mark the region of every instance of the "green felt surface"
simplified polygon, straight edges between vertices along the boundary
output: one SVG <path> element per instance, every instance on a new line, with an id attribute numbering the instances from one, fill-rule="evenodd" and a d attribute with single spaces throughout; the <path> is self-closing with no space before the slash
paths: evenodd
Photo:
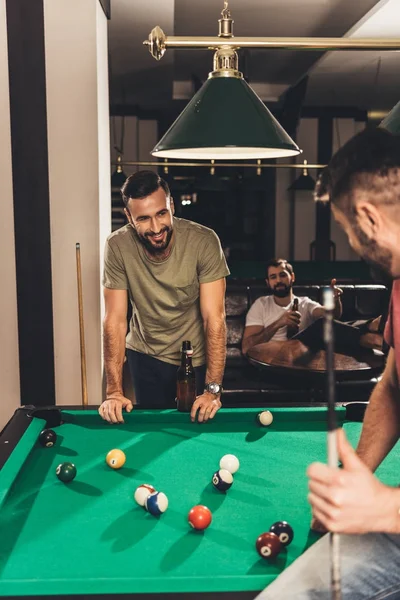
<path id="1" fill-rule="evenodd" d="M 10 487 L 10 465 L 0 473 L 0 490 L 9 487 L 8 494 L 3 493 L 0 514 L 2 538 L 0 554 L 0 595 L 78 593 L 188 592 L 261 590 L 317 538 L 309 530 L 310 510 L 306 500 L 307 490 L 306 467 L 313 460 L 326 460 L 325 409 L 273 409 L 274 421 L 270 427 L 262 428 L 254 421 L 259 409 L 221 410 L 214 422 L 203 425 L 190 423 L 188 415 L 170 411 L 135 412 L 127 416 L 125 425 L 113 426 L 104 423 L 94 411 L 81 412 L 63 411 L 65 423 L 56 429 L 58 438 L 55 448 L 45 448 L 33 443 L 42 426 L 34 420 L 18 446 L 19 456 L 24 451 L 25 461 L 15 467 L 14 479 Z M 255 539 L 275 521 L 287 519 L 296 532 L 293 542 L 274 564 L 259 558 L 255 550 Z M 133 493 L 140 483 L 150 483 L 169 497 L 169 509 L 156 519 L 134 503 Z M 227 453 L 238 455 L 241 465 L 227 494 L 216 491 L 210 482 L 222 455 Z M 187 522 L 187 512 L 195 504 L 205 504 L 214 512 L 211 526 L 204 532 L 192 531 Z M 396 485 L 399 453 L 396 449 L 380 468 L 381 480 Z M 74 482 L 65 485 L 56 478 L 55 469 L 63 461 L 75 462 L 78 473 Z M 121 448 L 128 459 L 121 470 L 112 470 L 105 464 L 105 455 L 111 448 Z M 349 438 L 355 445 L 361 428 L 361 423 L 343 423 Z M 339 410 L 339 417 L 344 418 L 344 410 Z"/>

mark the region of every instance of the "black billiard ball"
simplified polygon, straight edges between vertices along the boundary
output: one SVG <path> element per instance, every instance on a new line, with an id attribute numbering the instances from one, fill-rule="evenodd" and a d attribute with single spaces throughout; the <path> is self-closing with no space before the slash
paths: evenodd
<path id="1" fill-rule="evenodd" d="M 53 430 L 49 429 L 45 429 L 43 430 L 42 430 L 39 436 L 39 443 L 44 447 L 51 447 L 55 444 L 57 437 L 56 433 Z"/>
<path id="2" fill-rule="evenodd" d="M 224 492 L 228 490 L 231 486 L 233 482 L 233 477 L 231 473 L 225 469 L 220 469 L 214 473 L 212 478 L 212 482 L 215 488 L 219 490 Z"/>
<path id="3" fill-rule="evenodd" d="M 74 464 L 69 462 L 66 462 L 59 464 L 56 470 L 56 475 L 62 482 L 66 483 L 72 481 L 75 477 L 77 472 L 76 468 Z"/>
<path id="4" fill-rule="evenodd" d="M 270 526 L 269 531 L 275 533 L 279 537 L 280 541 L 283 546 L 288 546 L 292 542 L 294 535 L 293 529 L 288 522 L 284 521 L 279 521 Z"/>
<path id="5" fill-rule="evenodd" d="M 256 543 L 256 547 L 257 551 L 262 558 L 269 559 L 274 559 L 279 553 L 282 549 L 282 545 L 278 537 L 275 533 L 267 532 L 262 534 L 257 538 Z"/>

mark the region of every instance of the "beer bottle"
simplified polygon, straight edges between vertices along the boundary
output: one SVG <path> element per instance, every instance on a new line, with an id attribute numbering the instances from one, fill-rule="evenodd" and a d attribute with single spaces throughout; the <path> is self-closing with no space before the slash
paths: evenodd
<path id="1" fill-rule="evenodd" d="M 190 412 L 193 404 L 196 398 L 196 393 L 195 372 L 192 363 L 193 348 L 190 341 L 185 341 L 182 343 L 181 358 L 181 364 L 177 372 L 177 410 L 183 412 Z"/>
<path id="2" fill-rule="evenodd" d="M 296 335 L 299 331 L 299 326 L 297 325 L 290 325 L 292 326 L 287 326 L 287 338 L 290 339 Z M 298 298 L 294 298 L 293 304 L 291 310 L 293 312 L 297 312 L 299 306 L 298 302 Z"/>

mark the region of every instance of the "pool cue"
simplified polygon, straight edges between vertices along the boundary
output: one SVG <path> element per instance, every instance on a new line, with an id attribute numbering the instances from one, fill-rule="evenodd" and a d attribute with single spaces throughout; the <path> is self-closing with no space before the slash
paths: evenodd
<path id="1" fill-rule="evenodd" d="M 324 325 L 324 337 L 326 357 L 326 383 L 327 405 L 327 443 L 328 465 L 336 469 L 338 465 L 338 456 L 336 436 L 337 422 L 335 408 L 334 345 L 333 322 L 333 313 L 335 305 L 334 292 L 332 287 L 327 287 L 324 291 L 324 306 L 325 310 Z M 329 533 L 330 547 L 331 594 L 332 600 L 341 600 L 340 554 L 339 539 L 339 534 L 335 533 Z"/>
<path id="2" fill-rule="evenodd" d="M 87 407 L 88 403 L 87 379 L 86 368 L 86 361 L 85 344 L 84 329 L 83 308 L 82 285 L 81 264 L 80 247 L 80 243 L 76 243 L 76 257 L 77 279 L 78 302 L 79 316 L 80 342 L 81 372 L 82 405 Z"/>

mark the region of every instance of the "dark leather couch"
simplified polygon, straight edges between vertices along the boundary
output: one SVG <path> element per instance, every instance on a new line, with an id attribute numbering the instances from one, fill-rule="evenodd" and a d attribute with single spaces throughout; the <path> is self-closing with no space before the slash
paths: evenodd
<path id="1" fill-rule="evenodd" d="M 261 404 L 268 401 L 288 402 L 307 401 L 321 399 L 321 394 L 316 394 L 315 385 L 299 380 L 289 381 L 271 377 L 250 364 L 241 352 L 241 344 L 245 323 L 245 317 L 252 303 L 259 297 L 269 293 L 264 282 L 259 280 L 249 281 L 227 279 L 226 297 L 227 333 L 227 356 L 225 374 L 223 384 L 224 390 L 224 405 L 242 404 L 248 398 Z M 382 285 L 342 285 L 338 283 L 343 291 L 342 300 L 343 310 L 342 321 L 373 318 L 387 311 L 390 295 L 389 289 Z M 337 385 L 337 401 L 356 400 L 367 400 L 377 380 L 375 377 L 369 380 L 351 381 Z M 294 293 L 299 296 L 307 296 L 316 301 L 322 302 L 323 285 L 294 285 Z"/>

